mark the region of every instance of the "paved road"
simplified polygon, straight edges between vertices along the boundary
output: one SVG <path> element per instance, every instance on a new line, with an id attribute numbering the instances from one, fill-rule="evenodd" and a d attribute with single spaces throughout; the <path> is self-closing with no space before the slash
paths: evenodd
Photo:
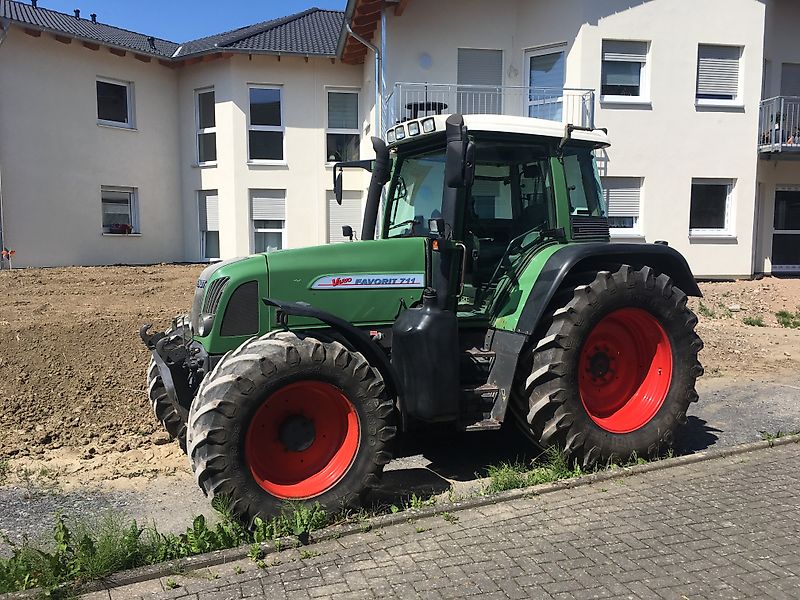
<path id="1" fill-rule="evenodd" d="M 202 513 L 213 520 L 214 513 L 194 482 L 187 465 L 186 472 L 176 477 L 164 477 L 153 480 L 135 491 L 113 492 L 90 489 L 65 494 L 55 489 L 44 490 L 0 487 L 0 529 L 13 539 L 21 540 L 24 534 L 32 537 L 49 533 L 56 511 L 87 518 L 112 510 L 134 517 L 140 522 L 155 522 L 162 531 L 183 531 L 194 515 Z M 468 488 L 478 475 L 483 475 L 487 466 L 503 461 L 534 459 L 537 452 L 511 425 L 500 432 L 458 434 L 445 429 L 418 439 L 406 439 L 399 451 L 399 457 L 388 465 L 381 487 L 372 497 L 375 502 L 399 503 L 413 492 L 422 495 L 446 492 L 452 483 L 458 488 Z M 700 401 L 690 408 L 688 425 L 680 430 L 676 437 L 676 452 L 680 454 L 737 444 L 761 439 L 760 431 L 800 431 L 800 388 L 795 381 L 732 380 L 706 377 L 699 380 Z"/>
<path id="2" fill-rule="evenodd" d="M 167 578 L 91 595 L 106 600 L 131 600 L 143 598 L 234 599 L 252 597 L 283 598 L 461 598 L 472 596 L 501 599 L 646 598 L 687 599 L 726 598 L 792 599 L 800 597 L 800 469 L 800 444 L 795 443 L 551 493 L 543 496 L 516 499 L 454 513 L 457 518 L 432 517 L 308 546 L 305 555 L 294 549 L 269 556 L 263 570 L 247 559 L 187 576 L 171 576 L 172 583 L 181 586 L 167 591 Z"/>

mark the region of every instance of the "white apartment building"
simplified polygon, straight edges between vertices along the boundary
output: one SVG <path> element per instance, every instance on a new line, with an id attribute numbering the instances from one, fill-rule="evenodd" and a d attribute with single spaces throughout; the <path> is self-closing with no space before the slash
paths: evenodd
<path id="1" fill-rule="evenodd" d="M 26 3 L 0 0 L 0 195 L 3 246 L 15 249 L 14 266 L 200 261 L 341 240 L 341 224 L 359 225 L 365 177 L 348 173 L 344 206 L 331 205 L 332 161 L 370 156 L 369 137 L 415 115 L 451 112 L 523 115 L 608 128 L 613 144 L 599 159 L 615 241 L 665 241 L 682 251 L 699 277 L 738 277 L 800 270 L 800 170 L 793 158 L 800 158 L 800 52 L 792 35 L 800 15 L 792 0 L 509 0 L 483 1 L 349 0 L 345 12 L 313 10 L 179 45 Z"/>

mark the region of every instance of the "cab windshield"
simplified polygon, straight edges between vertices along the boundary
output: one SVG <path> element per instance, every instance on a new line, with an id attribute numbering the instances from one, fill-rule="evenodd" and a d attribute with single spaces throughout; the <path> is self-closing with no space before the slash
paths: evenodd
<path id="1" fill-rule="evenodd" d="M 409 158 L 398 157 L 390 189 L 390 197 L 388 205 L 389 215 L 387 237 L 427 236 L 429 219 L 441 218 L 445 161 L 445 153 L 443 149 Z"/>
<path id="2" fill-rule="evenodd" d="M 476 158 L 475 179 L 467 195 L 464 224 L 466 237 L 487 238 L 488 245 L 502 246 L 515 236 L 556 223 L 547 147 L 528 143 L 485 139 L 476 141 Z M 397 157 L 388 195 L 386 237 L 429 236 L 429 220 L 442 218 L 443 187 L 445 166 L 445 150 L 440 149 L 410 157 Z"/>

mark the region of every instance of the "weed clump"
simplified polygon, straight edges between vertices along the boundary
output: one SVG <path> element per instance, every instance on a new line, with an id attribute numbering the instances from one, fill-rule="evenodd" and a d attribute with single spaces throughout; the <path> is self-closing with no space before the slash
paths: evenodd
<path id="1" fill-rule="evenodd" d="M 793 312 L 782 310 L 775 313 L 775 315 L 777 320 L 780 325 L 785 328 L 800 329 L 800 311 Z"/>

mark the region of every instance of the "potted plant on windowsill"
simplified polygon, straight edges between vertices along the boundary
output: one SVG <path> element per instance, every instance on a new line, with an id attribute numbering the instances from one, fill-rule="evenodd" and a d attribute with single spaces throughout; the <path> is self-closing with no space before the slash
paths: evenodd
<path id="1" fill-rule="evenodd" d="M 125 234 L 123 235 L 132 234 L 133 230 L 131 225 L 126 223 L 116 223 L 109 226 L 109 233 L 114 234 Z"/>

